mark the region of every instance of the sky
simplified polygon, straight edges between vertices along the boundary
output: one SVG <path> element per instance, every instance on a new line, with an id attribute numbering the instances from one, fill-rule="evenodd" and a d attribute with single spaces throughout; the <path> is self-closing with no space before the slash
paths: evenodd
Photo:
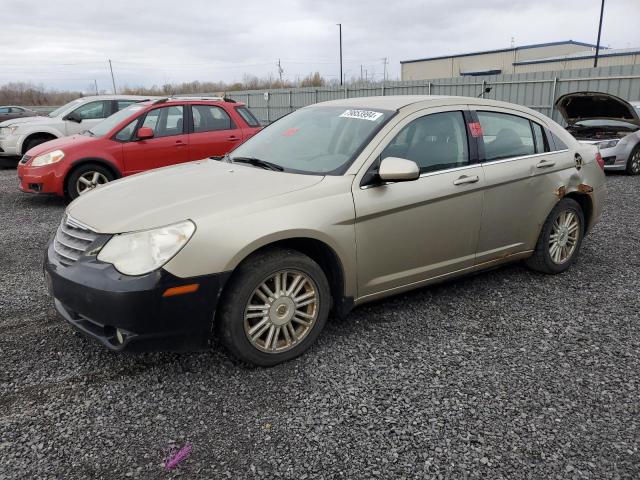
<path id="1" fill-rule="evenodd" d="M 339 40 L 337 23 L 342 23 L 344 68 L 347 79 L 360 78 L 361 64 L 370 79 L 381 80 L 384 73 L 384 57 L 387 61 L 387 79 L 400 79 L 400 60 L 509 47 L 513 36 L 515 46 L 571 39 L 596 44 L 600 0 L 350 0 L 247 0 L 225 3 L 214 0 L 156 0 L 152 2 L 112 0 L 99 2 L 64 0 L 44 1 L 24 0 L 18 1 L 0 0 L 0 85 L 14 81 L 30 82 L 50 88 L 90 91 L 96 81 L 100 91 L 112 89 L 108 60 L 112 60 L 116 86 L 147 86 L 187 81 L 242 81 L 244 74 L 278 77 L 277 61 L 281 61 L 284 79 L 293 80 L 318 70 L 327 79 L 339 79 Z M 632 19 L 640 18 L 640 0 L 606 0 L 601 44 L 615 48 L 640 47 L 640 30 Z"/>

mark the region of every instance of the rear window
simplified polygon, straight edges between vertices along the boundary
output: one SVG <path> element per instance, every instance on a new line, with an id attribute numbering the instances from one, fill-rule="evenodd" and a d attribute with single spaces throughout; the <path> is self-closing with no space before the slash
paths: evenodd
<path id="1" fill-rule="evenodd" d="M 236 107 L 236 110 L 246 123 L 250 127 L 260 127 L 261 125 L 260 123 L 248 108 L 240 106 L 241 107 Z"/>

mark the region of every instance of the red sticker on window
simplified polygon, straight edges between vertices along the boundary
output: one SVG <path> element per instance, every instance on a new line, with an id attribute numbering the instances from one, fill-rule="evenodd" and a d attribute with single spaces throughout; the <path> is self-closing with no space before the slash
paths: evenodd
<path id="1" fill-rule="evenodd" d="M 469 123 L 468 125 L 472 136 L 475 137 L 481 137 L 483 134 L 482 128 L 479 122 L 475 122 L 473 123 Z"/>
<path id="2" fill-rule="evenodd" d="M 296 134 L 299 130 L 299 128 L 297 128 L 293 127 L 286 130 L 281 134 L 284 136 L 292 136 Z"/>

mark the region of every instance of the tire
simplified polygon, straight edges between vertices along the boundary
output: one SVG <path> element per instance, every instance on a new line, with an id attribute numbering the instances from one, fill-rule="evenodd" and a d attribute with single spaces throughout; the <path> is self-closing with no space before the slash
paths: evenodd
<path id="1" fill-rule="evenodd" d="M 230 353 L 242 361 L 256 366 L 269 367 L 293 359 L 307 350 L 315 341 L 325 325 L 331 306 L 331 296 L 327 278 L 322 269 L 314 260 L 299 252 L 287 249 L 273 249 L 249 257 L 235 271 L 222 297 L 216 320 L 216 328 L 219 338 Z M 263 284 L 269 287 L 270 293 L 261 289 Z M 291 289 L 291 295 L 282 294 Z M 303 320 L 299 312 L 306 314 Z M 250 334 L 254 337 L 255 341 L 250 340 Z M 295 303 L 293 299 L 302 299 Z M 277 285 L 275 276 L 279 277 Z"/>
<path id="2" fill-rule="evenodd" d="M 525 261 L 526 265 L 533 270 L 547 274 L 557 274 L 566 271 L 574 262 L 578 255 L 584 235 L 585 225 L 584 215 L 580 206 L 575 200 L 568 198 L 563 198 L 555 206 L 547 218 L 541 230 L 533 255 Z M 564 247 L 558 253 L 558 248 L 551 245 L 552 239 L 552 234 L 560 235 L 560 245 L 566 239 L 565 246 L 569 251 L 564 259 Z M 568 230 L 557 231 L 559 223 L 564 223 L 562 219 L 571 219 Z M 576 236 L 571 237 L 574 231 Z"/>
<path id="3" fill-rule="evenodd" d="M 67 196 L 72 200 L 92 189 L 114 180 L 114 175 L 109 169 L 101 165 L 93 163 L 88 163 L 80 166 L 74 170 L 68 177 L 66 183 L 66 188 Z M 93 184 L 87 186 L 85 180 Z"/>
<path id="4" fill-rule="evenodd" d="M 629 175 L 640 175 L 640 143 L 634 147 L 631 153 L 627 162 L 626 168 L 625 172 Z"/>
<path id="5" fill-rule="evenodd" d="M 23 155 L 32 148 L 45 142 L 50 141 L 55 139 L 55 137 L 53 138 L 45 136 L 36 136 L 31 138 L 30 138 L 23 144 L 23 148 L 22 149 Z"/>

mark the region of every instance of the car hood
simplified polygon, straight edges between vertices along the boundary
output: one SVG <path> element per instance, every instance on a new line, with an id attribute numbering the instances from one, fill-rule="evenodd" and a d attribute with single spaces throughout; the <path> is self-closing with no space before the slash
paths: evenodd
<path id="1" fill-rule="evenodd" d="M 596 92 L 575 92 L 560 96 L 554 104 L 569 126 L 578 121 L 590 119 L 595 120 L 599 119 L 620 120 L 635 124 L 640 126 L 640 119 L 636 111 L 632 105 L 620 98 L 606 93 Z"/>
<path id="2" fill-rule="evenodd" d="M 44 116 L 34 116 L 32 117 L 25 117 L 12 119 L 0 122 L 0 127 L 6 127 L 16 125 L 28 124 L 31 125 L 50 124 L 56 120 L 50 117 Z"/>
<path id="3" fill-rule="evenodd" d="M 265 207 L 264 203 L 267 199 L 310 187 L 322 181 L 323 176 L 304 175 L 270 171 L 243 165 L 238 165 L 212 160 L 203 160 L 154 170 L 116 181 L 83 195 L 69 205 L 66 212 L 76 220 L 100 233 L 120 233 L 159 227 L 188 219 L 194 220 L 197 225 L 200 219 L 217 215 L 233 217 L 248 209 L 253 212 Z"/>
<path id="4" fill-rule="evenodd" d="M 61 149 L 67 154 L 73 149 L 101 139 L 101 137 L 92 137 L 88 135 L 75 135 L 68 137 L 64 137 L 48 141 L 34 147 L 28 151 L 29 156 L 33 157 L 47 153 L 56 150 Z"/>

